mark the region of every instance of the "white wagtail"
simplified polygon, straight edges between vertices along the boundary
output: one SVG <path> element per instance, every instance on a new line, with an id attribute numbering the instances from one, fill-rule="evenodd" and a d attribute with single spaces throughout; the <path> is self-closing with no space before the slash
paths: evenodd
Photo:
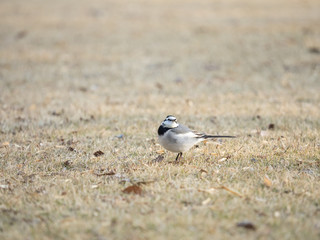
<path id="1" fill-rule="evenodd" d="M 169 151 L 178 153 L 178 154 L 175 160 L 178 161 L 182 157 L 182 153 L 187 151 L 196 144 L 205 140 L 205 139 L 216 138 L 235 138 L 235 136 L 231 136 L 207 135 L 202 133 L 198 133 L 192 130 L 185 126 L 178 123 L 176 117 L 170 115 L 167 116 L 158 129 L 158 134 L 159 142 L 163 147 Z"/>

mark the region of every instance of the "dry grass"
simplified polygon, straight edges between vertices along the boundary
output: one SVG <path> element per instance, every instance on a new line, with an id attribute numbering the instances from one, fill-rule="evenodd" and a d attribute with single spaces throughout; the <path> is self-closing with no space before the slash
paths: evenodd
<path id="1" fill-rule="evenodd" d="M 8 1 L 0 2 L 0 128 L 0 239 L 214 239 L 320 239 L 320 135 L 320 78 L 320 27 L 320 1 L 206 1 L 99 1 Z M 162 150 L 156 143 L 156 129 L 167 114 L 175 114 L 180 121 L 195 129 L 210 133 L 240 135 L 236 140 L 224 140 L 219 144 L 208 142 L 188 152 L 181 164 L 171 163 L 175 155 L 167 152 L 162 162 L 152 162 Z M 129 194 L 122 192 L 126 187 L 144 181 L 149 183 L 141 184 L 142 194 Z M 254 224 L 255 230 L 235 226 L 245 220 Z M 96 150 L 104 151 L 105 155 L 94 157 Z M 267 129 L 270 123 L 274 123 L 275 129 Z M 102 175 L 113 171 L 115 175 Z"/>

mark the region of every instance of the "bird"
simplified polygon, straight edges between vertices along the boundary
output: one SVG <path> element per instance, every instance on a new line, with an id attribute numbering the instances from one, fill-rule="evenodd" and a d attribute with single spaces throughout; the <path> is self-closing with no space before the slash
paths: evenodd
<path id="1" fill-rule="evenodd" d="M 168 115 L 158 128 L 158 138 L 160 145 L 164 147 L 167 150 L 178 154 L 175 160 L 177 162 L 182 158 L 182 154 L 187 151 L 191 148 L 196 144 L 201 142 L 207 139 L 220 138 L 235 138 L 235 136 L 208 135 L 203 133 L 199 133 L 188 128 L 188 127 L 178 123 L 176 117 L 172 115 Z"/>

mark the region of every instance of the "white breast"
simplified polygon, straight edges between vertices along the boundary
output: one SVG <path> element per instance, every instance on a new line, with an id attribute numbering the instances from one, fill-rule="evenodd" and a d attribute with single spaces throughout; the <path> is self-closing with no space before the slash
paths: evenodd
<path id="1" fill-rule="evenodd" d="M 165 135 L 159 136 L 159 143 L 166 149 L 172 152 L 177 152 L 177 153 L 181 152 L 185 152 L 187 151 L 193 146 L 197 143 L 201 142 L 203 139 L 196 138 L 196 135 L 192 132 L 191 132 L 180 134 L 178 134 L 174 133 L 170 130 L 163 134 Z"/>

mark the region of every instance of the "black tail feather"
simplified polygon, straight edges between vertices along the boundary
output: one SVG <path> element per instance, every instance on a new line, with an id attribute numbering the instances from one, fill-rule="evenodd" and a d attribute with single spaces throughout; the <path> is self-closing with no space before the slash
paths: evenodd
<path id="1" fill-rule="evenodd" d="M 201 135 L 203 136 L 199 136 L 199 138 L 209 139 L 210 138 L 236 138 L 236 136 L 227 136 L 213 135 Z"/>

